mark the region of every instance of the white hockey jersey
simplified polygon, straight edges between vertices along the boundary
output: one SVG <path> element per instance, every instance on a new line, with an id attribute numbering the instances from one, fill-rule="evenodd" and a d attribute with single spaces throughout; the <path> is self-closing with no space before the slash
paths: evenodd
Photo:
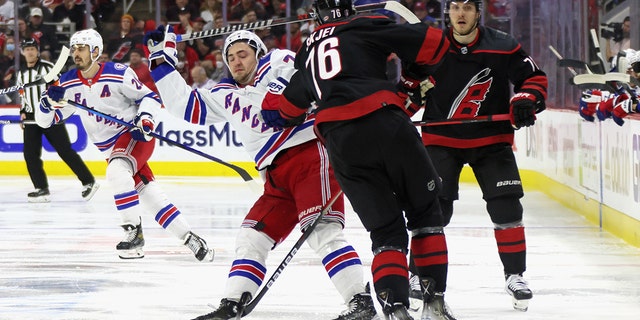
<path id="1" fill-rule="evenodd" d="M 184 120 L 195 124 L 204 125 L 220 122 L 228 121 L 238 133 L 242 143 L 255 162 L 258 170 L 262 170 L 272 162 L 278 152 L 316 138 L 313 128 L 314 122 L 313 117 L 309 117 L 299 126 L 287 128 L 275 128 L 267 126 L 260 117 L 261 106 L 266 93 L 270 91 L 275 94 L 281 94 L 295 70 L 293 64 L 295 55 L 292 51 L 275 49 L 261 58 L 258 62 L 254 85 L 241 87 L 231 78 L 222 79 L 216 86 L 209 90 L 191 88 L 177 71 L 167 64 L 161 64 L 151 72 L 166 109 L 173 115 Z"/>
<path id="2" fill-rule="evenodd" d="M 78 69 L 73 69 L 61 75 L 58 86 L 66 88 L 64 100 L 70 100 L 89 107 L 129 123 L 133 122 L 139 111 L 144 111 L 153 115 L 162 108 L 159 96 L 143 84 L 138 78 L 134 71 L 124 64 L 108 62 L 100 65 L 100 71 L 91 79 L 84 79 Z M 127 132 L 129 128 L 71 105 L 66 106 L 53 112 L 43 108 L 41 104 L 35 116 L 37 124 L 46 128 L 69 117 L 75 112 L 79 115 L 90 139 L 107 158 L 115 142 L 123 133 Z"/>

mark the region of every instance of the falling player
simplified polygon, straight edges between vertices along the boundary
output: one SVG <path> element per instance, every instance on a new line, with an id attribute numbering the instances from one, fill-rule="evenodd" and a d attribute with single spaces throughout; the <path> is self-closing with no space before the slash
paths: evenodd
<path id="1" fill-rule="evenodd" d="M 313 223 L 324 205 L 339 189 L 328 161 L 326 151 L 313 132 L 313 118 L 301 119 L 299 125 L 285 129 L 266 125 L 260 116 L 263 110 L 266 117 L 277 110 L 279 98 L 295 71 L 293 64 L 295 53 L 288 50 L 276 50 L 269 52 L 260 38 L 250 31 L 237 31 L 226 37 L 222 56 L 233 77 L 224 79 L 211 90 L 192 89 L 175 69 L 177 58 L 175 47 L 175 33 L 162 27 L 144 37 L 150 52 L 150 69 L 166 108 L 174 115 L 189 122 L 204 125 L 227 121 L 231 123 L 240 135 L 243 144 L 254 159 L 257 168 L 265 179 L 264 191 L 245 217 L 236 240 L 236 255 L 231 267 L 223 298 L 218 309 L 197 319 L 234 319 L 241 307 L 238 302 L 245 291 L 253 296 L 263 282 L 266 272 L 266 260 L 270 251 L 285 240 L 298 223 L 303 230 Z M 330 279 L 348 305 L 348 309 L 336 319 L 340 320 L 373 319 L 376 313 L 372 299 L 364 284 L 362 264 L 355 250 L 346 240 L 343 233 L 344 219 L 344 201 L 341 195 L 309 236 L 307 243 L 321 258 Z"/>

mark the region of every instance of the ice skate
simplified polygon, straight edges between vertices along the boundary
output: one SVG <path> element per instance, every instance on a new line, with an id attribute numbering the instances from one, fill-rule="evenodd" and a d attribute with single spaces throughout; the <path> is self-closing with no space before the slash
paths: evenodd
<path id="1" fill-rule="evenodd" d="M 220 305 L 216 310 L 210 313 L 197 317 L 191 320 L 225 320 L 237 318 L 236 317 L 239 307 L 239 302 L 231 300 L 225 298 L 221 300 Z"/>
<path id="2" fill-rule="evenodd" d="M 505 291 L 512 296 L 513 300 L 513 308 L 520 311 L 527 311 L 529 302 L 533 295 L 526 282 L 521 275 L 517 274 L 506 275 Z"/>
<path id="3" fill-rule="evenodd" d="M 389 290 L 384 290 L 378 293 L 377 298 L 380 303 L 381 304 L 385 319 L 390 320 L 414 320 L 410 315 L 405 305 L 400 302 L 393 302 L 393 293 Z"/>
<path id="4" fill-rule="evenodd" d="M 348 304 L 348 309 L 342 312 L 335 320 L 370 320 L 378 317 L 375 308 L 370 292 L 369 283 L 366 286 L 365 292 L 357 294 L 355 294 Z"/>
<path id="5" fill-rule="evenodd" d="M 145 243 L 141 226 L 141 223 L 135 226 L 128 224 L 126 225 L 121 225 L 125 232 L 125 238 L 121 242 L 117 244 L 116 248 L 118 252 L 119 257 L 123 259 L 135 259 L 144 257 L 143 247 Z"/>
<path id="6" fill-rule="evenodd" d="M 435 292 L 435 281 L 430 278 L 424 278 L 420 280 L 421 288 L 423 295 L 423 309 L 421 317 L 421 320 L 456 320 L 447 304 L 444 302 L 444 292 Z"/>
<path id="7" fill-rule="evenodd" d="M 89 201 L 92 198 L 99 188 L 100 185 L 96 182 L 94 182 L 87 184 L 83 185 L 83 189 L 81 193 L 82 197 L 85 201 Z"/>
<path id="8" fill-rule="evenodd" d="M 43 203 L 51 201 L 49 199 L 50 193 L 48 189 L 49 188 L 43 188 L 41 189 L 37 189 L 33 192 L 31 192 L 27 194 L 28 198 L 28 202 L 33 203 Z"/>
<path id="9" fill-rule="evenodd" d="M 184 240 L 184 245 L 188 247 L 194 254 L 196 258 L 200 261 L 213 261 L 215 253 L 213 249 L 208 248 L 206 241 L 194 233 L 192 232 L 188 232 Z"/>
<path id="10" fill-rule="evenodd" d="M 409 310 L 412 311 L 418 311 L 422 307 L 423 303 L 423 296 L 419 278 L 417 275 L 410 273 L 409 281 L 410 285 L 409 302 L 410 303 Z"/>

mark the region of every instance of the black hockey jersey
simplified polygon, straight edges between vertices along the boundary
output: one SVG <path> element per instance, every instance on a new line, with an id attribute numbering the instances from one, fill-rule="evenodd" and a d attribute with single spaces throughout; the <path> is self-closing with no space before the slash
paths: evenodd
<path id="1" fill-rule="evenodd" d="M 429 91 L 427 102 L 423 117 L 424 121 L 474 117 L 486 115 L 508 114 L 510 110 L 509 100 L 511 96 L 509 83 L 514 84 L 514 92 L 525 92 L 533 94 L 540 103 L 537 112 L 543 111 L 547 92 L 547 79 L 545 73 L 539 69 L 533 60 L 513 37 L 501 31 L 481 26 L 475 40 L 467 45 L 462 45 L 454 40 L 452 30 L 447 30 L 446 34 L 450 41 L 450 47 L 441 65 L 433 75 L 435 88 Z M 512 144 L 514 131 L 509 121 L 499 121 L 422 127 L 422 137 L 425 145 L 439 145 L 460 148 L 471 148 L 504 142 Z"/>
<path id="2" fill-rule="evenodd" d="M 284 91 L 281 112 L 285 117 L 293 118 L 305 112 L 315 100 L 317 107 L 316 124 L 327 121 L 337 121 L 357 118 L 370 113 L 386 105 L 404 106 L 404 102 L 397 94 L 395 83 L 388 80 L 386 73 L 387 59 L 391 53 L 396 53 L 401 59 L 414 62 L 423 68 L 425 73 L 434 71 L 449 45 L 442 31 L 423 24 L 397 24 L 386 16 L 377 14 L 361 14 L 335 22 L 321 25 L 314 30 L 297 53 L 295 64 L 297 71 Z"/>

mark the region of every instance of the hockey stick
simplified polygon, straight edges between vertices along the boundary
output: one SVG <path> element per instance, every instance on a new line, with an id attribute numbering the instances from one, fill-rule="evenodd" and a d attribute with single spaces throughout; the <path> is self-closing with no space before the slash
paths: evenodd
<path id="1" fill-rule="evenodd" d="M 176 42 L 181 42 L 195 39 L 211 37 L 221 35 L 229 34 L 236 31 L 243 30 L 251 30 L 268 28 L 291 23 L 307 21 L 314 19 L 313 13 L 307 13 L 289 17 L 264 20 L 241 24 L 230 25 L 220 28 L 207 30 L 186 34 L 180 34 L 176 35 Z M 410 12 L 408 9 L 398 2 L 390 1 L 355 6 L 356 11 L 368 11 L 380 9 L 387 10 L 396 13 L 404 18 L 406 14 L 404 11 L 401 15 L 400 11 L 406 10 Z"/>
<path id="2" fill-rule="evenodd" d="M 19 120 L 5 119 L 1 119 L 0 121 L 0 125 L 13 124 L 23 124 L 28 125 L 26 124 L 32 125 L 30 124 L 35 124 L 37 123 L 33 120 Z"/>
<path id="3" fill-rule="evenodd" d="M 562 55 L 551 45 L 549 45 L 549 48 L 556 57 L 557 57 L 558 61 L 558 66 L 560 66 L 559 62 L 564 59 L 563 58 Z M 567 67 L 572 74 L 574 76 L 578 74 L 574 68 L 572 67 Z"/>
<path id="4" fill-rule="evenodd" d="M 599 60 L 599 64 L 602 71 L 598 73 L 606 73 L 607 69 L 606 68 L 606 63 L 601 51 L 600 47 L 599 38 L 597 33 L 595 29 L 590 29 L 590 34 L 595 51 L 597 56 Z"/>
<path id="5" fill-rule="evenodd" d="M 583 74 L 574 76 L 571 83 L 579 86 L 591 84 L 606 84 L 609 82 L 620 82 L 640 86 L 640 80 L 630 75 L 625 73 L 611 72 L 612 73 L 598 74 Z"/>
<path id="6" fill-rule="evenodd" d="M 450 125 L 459 124 L 478 123 L 487 122 L 506 121 L 510 121 L 511 117 L 510 114 L 497 114 L 493 115 L 489 115 L 481 116 L 470 118 L 456 118 L 441 120 L 413 121 L 414 126 L 431 126 Z"/>
<path id="7" fill-rule="evenodd" d="M 241 312 L 238 312 L 238 316 L 242 317 L 248 315 L 256 306 L 283 271 L 303 244 L 314 230 L 325 214 L 329 211 L 331 207 L 344 192 L 340 189 L 324 206 L 318 216 L 311 225 L 309 225 L 288 253 L 262 288 L 255 297 L 243 307 Z"/>
<path id="8" fill-rule="evenodd" d="M 40 78 L 34 81 L 30 82 L 26 84 L 17 85 L 6 88 L 0 89 L 0 95 L 3 95 L 17 91 L 18 91 L 24 88 L 51 82 L 57 79 L 58 76 L 64 67 L 69 56 L 69 50 L 67 47 L 63 46 L 60 51 L 58 59 L 55 63 L 51 70 L 46 74 Z"/>
<path id="9" fill-rule="evenodd" d="M 225 166 L 232 169 L 242 177 L 245 182 L 250 182 L 249 186 L 258 193 L 262 193 L 262 187 L 258 184 L 255 181 L 247 171 L 242 168 L 205 153 L 153 132 L 150 132 L 149 135 L 157 139 L 168 143 L 169 144 L 191 152 Z M 66 100 L 67 103 L 71 105 L 89 112 L 129 128 L 135 128 L 135 125 L 122 120 L 89 107 L 71 100 Z"/>
<path id="10" fill-rule="evenodd" d="M 561 59 L 557 61 L 557 65 L 561 67 L 566 67 L 570 69 L 579 69 L 586 70 L 588 74 L 589 73 L 592 74 L 594 73 L 590 68 L 586 62 L 579 60 L 575 59 L 571 59 L 565 58 L 566 59 Z M 574 74 L 574 76 L 576 75 L 578 74 Z"/>

